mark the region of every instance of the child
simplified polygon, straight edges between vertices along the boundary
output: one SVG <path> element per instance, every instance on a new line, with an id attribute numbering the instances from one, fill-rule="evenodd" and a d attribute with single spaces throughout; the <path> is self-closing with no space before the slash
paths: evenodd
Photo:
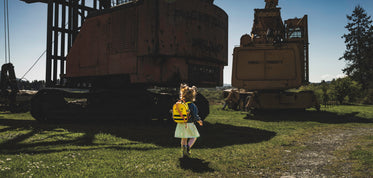
<path id="1" fill-rule="evenodd" d="M 200 135 L 194 123 L 195 122 L 199 122 L 197 123 L 201 126 L 204 124 L 198 114 L 198 109 L 196 105 L 194 103 L 197 92 L 197 88 L 195 86 L 191 87 L 188 86 L 184 84 L 181 84 L 180 89 L 180 99 L 184 100 L 186 102 L 191 102 L 188 105 L 190 112 L 190 118 L 189 118 L 187 123 L 177 123 L 176 129 L 175 132 L 175 138 L 181 138 L 181 145 L 184 157 L 190 156 L 191 152 L 190 150 L 195 142 L 196 140 Z"/>

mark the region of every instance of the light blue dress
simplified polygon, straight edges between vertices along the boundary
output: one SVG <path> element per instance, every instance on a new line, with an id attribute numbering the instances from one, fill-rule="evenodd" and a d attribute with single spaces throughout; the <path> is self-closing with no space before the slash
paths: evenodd
<path id="1" fill-rule="evenodd" d="M 200 136 L 200 135 L 194 123 L 177 123 L 177 125 L 175 131 L 175 137 L 178 138 L 196 138 Z"/>
<path id="2" fill-rule="evenodd" d="M 175 133 L 174 137 L 177 138 L 195 138 L 200 137 L 198 130 L 195 125 L 194 122 L 195 121 L 201 120 L 201 119 L 198 114 L 198 109 L 194 103 L 189 103 L 188 105 L 191 113 L 191 117 L 188 121 L 187 123 L 177 123 L 176 130 L 175 128 Z"/>

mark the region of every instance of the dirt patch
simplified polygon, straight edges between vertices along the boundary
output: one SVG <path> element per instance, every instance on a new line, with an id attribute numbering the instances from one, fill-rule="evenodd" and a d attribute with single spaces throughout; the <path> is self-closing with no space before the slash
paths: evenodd
<path id="1" fill-rule="evenodd" d="M 301 151 L 293 154 L 290 150 L 286 150 L 287 154 L 285 164 L 291 168 L 287 172 L 282 173 L 282 177 L 336 177 L 336 173 L 331 171 L 337 171 L 339 175 L 344 175 L 341 177 L 351 177 L 351 163 L 347 161 L 348 159 L 348 155 L 345 155 L 345 157 L 336 157 L 334 152 L 341 150 L 350 150 L 354 149 L 352 142 L 354 142 L 355 138 L 366 135 L 371 135 L 373 132 L 373 128 L 360 128 L 341 129 L 331 130 L 315 134 L 308 139 L 303 143 L 302 143 L 305 149 Z M 337 170 L 330 170 L 330 168 L 337 160 L 339 164 L 343 163 L 343 166 L 339 166 Z"/>

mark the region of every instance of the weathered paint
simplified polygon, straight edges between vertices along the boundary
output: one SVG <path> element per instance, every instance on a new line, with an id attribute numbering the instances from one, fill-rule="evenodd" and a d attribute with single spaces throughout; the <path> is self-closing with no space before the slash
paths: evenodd
<path id="1" fill-rule="evenodd" d="M 179 81 L 190 82 L 197 85 L 210 86 L 222 85 L 223 67 L 227 65 L 228 45 L 228 18 L 226 13 L 210 1 L 200 0 L 177 0 L 173 1 L 161 0 L 140 0 L 106 10 L 90 16 L 84 23 L 67 57 L 66 68 L 66 78 L 73 78 L 118 75 L 128 75 L 130 79 L 130 84 L 161 84 L 166 85 L 172 82 Z M 198 64 L 207 68 L 206 70 L 200 70 L 200 76 L 206 75 L 216 75 L 208 73 L 208 67 L 215 67 L 218 78 L 203 80 L 190 78 L 191 76 L 189 67 L 194 64 Z"/>
<path id="2" fill-rule="evenodd" d="M 301 86 L 303 81 L 303 76 L 302 71 L 304 60 L 302 53 L 303 47 L 300 43 L 289 43 L 283 45 L 280 47 L 273 46 L 272 44 L 266 44 L 244 47 L 237 47 L 234 49 L 233 60 L 233 65 L 232 86 L 239 88 L 243 88 L 247 90 L 253 90 L 284 89 L 295 88 Z"/>

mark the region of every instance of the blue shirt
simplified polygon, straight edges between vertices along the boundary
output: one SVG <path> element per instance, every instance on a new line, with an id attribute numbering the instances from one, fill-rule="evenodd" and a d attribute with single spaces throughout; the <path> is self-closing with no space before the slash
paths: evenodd
<path id="1" fill-rule="evenodd" d="M 188 103 L 188 106 L 190 111 L 191 117 L 188 121 L 188 123 L 196 122 L 197 121 L 201 120 L 200 116 L 198 114 L 198 110 L 197 106 L 193 103 Z"/>

